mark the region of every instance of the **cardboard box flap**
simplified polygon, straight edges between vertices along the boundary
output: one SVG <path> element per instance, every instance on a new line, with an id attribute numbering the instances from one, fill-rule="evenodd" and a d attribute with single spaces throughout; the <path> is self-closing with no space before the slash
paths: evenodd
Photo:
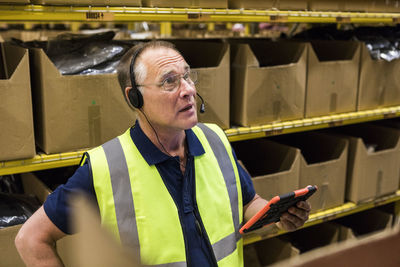
<path id="1" fill-rule="evenodd" d="M 4 68 L 5 75 L 5 79 L 13 79 L 12 76 L 16 77 L 15 73 L 22 71 L 26 71 L 25 73 L 29 73 L 25 70 L 21 70 L 22 67 L 23 69 L 23 60 L 28 62 L 28 50 L 11 44 L 9 43 L 4 43 L 4 59 L 6 63 L 5 70 Z M 25 65 L 28 66 L 29 63 Z M 22 58 L 25 57 L 24 59 Z"/>
<path id="2" fill-rule="evenodd" d="M 252 140 L 234 143 L 232 144 L 238 156 L 241 160 L 252 177 L 271 174 L 279 172 L 290 171 L 293 167 L 294 163 L 300 152 L 298 149 L 294 149 L 288 146 L 269 141 L 264 139 Z M 262 158 L 259 154 L 263 154 Z"/>
<path id="3" fill-rule="evenodd" d="M 324 62 L 329 61 L 347 61 L 351 60 L 358 54 L 359 48 L 359 43 L 351 41 L 312 41 L 310 44 L 312 49 L 309 50 L 311 60 Z"/>
<path id="4" fill-rule="evenodd" d="M 377 267 L 381 266 L 390 267 L 395 267 L 400 265 L 400 257 L 397 249 L 400 247 L 400 229 L 398 226 L 393 229 L 388 230 L 371 236 L 360 239 L 351 239 L 345 242 L 318 249 L 289 260 L 280 262 L 272 267 L 285 267 L 290 266 L 295 267 L 318 267 L 322 266 L 326 267 L 347 266 L 372 266 Z"/>
<path id="5" fill-rule="evenodd" d="M 300 133 L 293 136 L 278 136 L 275 140 L 300 149 L 303 156 L 307 164 L 313 164 L 335 160 L 339 159 L 343 154 L 345 150 L 348 145 L 348 141 L 344 139 L 337 138 L 330 136 L 316 133 L 312 132 L 306 133 Z"/>
<path id="6" fill-rule="evenodd" d="M 361 138 L 363 144 L 364 149 L 370 151 L 367 153 L 379 153 L 379 151 L 383 151 L 396 149 L 399 147 L 399 143 L 400 133 L 393 129 L 371 124 L 365 124 L 361 125 L 354 125 L 342 128 L 338 132 L 358 138 Z M 382 138 L 383 135 L 386 138 Z"/>
<path id="7" fill-rule="evenodd" d="M 39 48 L 34 48 L 29 50 L 32 52 L 33 62 L 38 66 L 42 66 L 41 69 L 45 69 L 46 73 L 41 75 L 45 75 L 51 77 L 59 77 L 63 76 L 54 64 L 47 55 L 43 49 Z"/>
<path id="8" fill-rule="evenodd" d="M 257 67 L 259 66 L 259 63 L 257 59 L 249 46 L 244 44 L 241 44 L 237 45 L 232 45 L 232 66 L 236 68 Z"/>
<path id="9" fill-rule="evenodd" d="M 221 63 L 223 58 L 226 54 L 229 45 L 225 43 L 209 42 L 187 41 L 171 41 L 176 45 L 177 49 L 181 52 L 183 56 L 191 68 L 203 68 L 218 67 Z M 200 54 L 199 51 L 203 51 Z"/>
<path id="10" fill-rule="evenodd" d="M 272 41 L 268 42 L 262 41 L 254 41 L 249 44 L 253 53 L 256 57 L 259 63 L 259 67 L 268 67 L 273 66 L 288 65 L 292 63 L 297 63 L 302 55 L 306 47 L 306 43 L 294 42 L 286 42 L 282 41 L 276 42 Z"/>
<path id="11" fill-rule="evenodd" d="M 38 198 L 41 203 L 44 203 L 47 197 L 51 192 L 51 190 L 40 180 L 33 174 L 31 173 L 25 173 L 21 175 L 21 178 L 25 194 L 30 194 L 34 195 Z"/>
<path id="12" fill-rule="evenodd" d="M 341 218 L 339 218 L 336 222 L 352 229 L 353 233 L 357 236 L 367 235 L 368 234 L 390 228 L 392 225 L 393 219 L 393 215 L 378 209 L 371 209 Z"/>

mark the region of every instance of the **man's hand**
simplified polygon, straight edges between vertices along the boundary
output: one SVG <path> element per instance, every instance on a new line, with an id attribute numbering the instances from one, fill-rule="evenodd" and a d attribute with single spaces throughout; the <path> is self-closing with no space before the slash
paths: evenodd
<path id="1" fill-rule="evenodd" d="M 281 217 L 279 222 L 275 224 L 281 229 L 288 231 L 293 231 L 299 228 L 304 225 L 304 224 L 308 219 L 311 208 L 310 202 L 306 201 L 301 201 L 296 204 L 296 206 L 290 207 L 287 212 L 283 213 Z"/>

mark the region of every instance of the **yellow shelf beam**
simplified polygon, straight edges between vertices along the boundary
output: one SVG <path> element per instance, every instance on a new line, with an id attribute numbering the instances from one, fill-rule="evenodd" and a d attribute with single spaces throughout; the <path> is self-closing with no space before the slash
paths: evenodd
<path id="1" fill-rule="evenodd" d="M 397 117 L 400 116 L 400 106 L 395 106 L 393 107 L 376 109 L 372 110 L 353 112 L 310 118 L 290 121 L 273 123 L 258 126 L 233 128 L 225 130 L 230 142 L 266 137 L 269 136 L 314 130 L 326 128 L 353 124 L 377 120 Z"/>
<path id="2" fill-rule="evenodd" d="M 327 128 L 337 126 L 347 125 L 377 120 L 392 118 L 400 116 L 400 106 L 393 106 L 395 107 L 382 108 L 371 110 L 345 113 L 305 119 L 274 123 L 258 126 L 233 128 L 225 130 L 230 142 L 260 138 L 270 136 Z M 86 149 L 81 151 L 54 154 L 48 155 L 44 154 L 40 154 L 31 159 L 0 162 L 0 176 L 4 175 L 28 172 L 54 168 L 77 165 Z"/>
<path id="3" fill-rule="evenodd" d="M 0 176 L 3 175 L 15 174 L 42 170 L 69 166 L 78 165 L 83 155 L 86 150 L 80 150 L 82 151 L 62 153 L 48 155 L 44 154 L 40 154 L 31 159 L 0 162 Z"/>
<path id="4" fill-rule="evenodd" d="M 64 21 L 76 21 L 85 22 L 94 21 L 101 22 L 110 21 L 121 22 L 144 21 L 194 22 L 280 22 L 292 23 L 296 22 L 311 23 L 380 23 L 391 24 L 400 22 L 400 13 L 371 13 L 349 12 L 328 12 L 306 11 L 286 11 L 264 10 L 222 9 L 192 8 L 152 8 L 130 7 L 88 7 L 66 6 L 20 5 L 0 5 L 0 21 L 20 22 L 33 21 L 46 21 L 51 22 Z"/>
<path id="5" fill-rule="evenodd" d="M 391 203 L 400 201 L 400 189 L 395 194 L 388 196 L 382 197 L 365 203 L 359 204 L 348 202 L 340 206 L 315 213 L 310 215 L 309 219 L 302 228 L 308 227 L 338 218 L 353 214 L 369 209 Z M 273 237 L 286 233 L 284 230 L 280 230 L 275 227 L 270 230 L 266 228 L 264 232 L 261 228 L 261 230 L 256 230 L 255 233 L 251 233 L 245 234 L 244 239 L 244 243 L 245 245 L 249 244 Z"/>

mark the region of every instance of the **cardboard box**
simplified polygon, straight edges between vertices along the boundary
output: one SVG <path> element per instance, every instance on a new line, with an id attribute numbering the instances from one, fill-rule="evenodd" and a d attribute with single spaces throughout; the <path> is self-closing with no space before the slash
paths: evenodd
<path id="1" fill-rule="evenodd" d="M 269 9 L 292 10 L 306 10 L 307 8 L 307 1 L 299 0 L 266 0 L 268 1 L 262 0 L 228 0 L 228 2 L 229 8 L 234 9 Z"/>
<path id="2" fill-rule="evenodd" d="M 25 42 L 34 41 L 47 41 L 51 39 L 53 39 L 59 35 L 62 34 L 68 33 L 68 31 L 62 30 L 6 30 L 8 31 L 0 32 L 1 37 L 6 41 L 10 41 L 13 38 L 15 38 Z"/>
<path id="3" fill-rule="evenodd" d="M 231 114 L 233 122 L 240 125 L 249 126 L 258 125 L 278 121 L 300 119 L 304 116 L 305 89 L 306 83 L 306 61 L 307 51 L 305 43 L 291 42 L 276 42 L 260 40 L 255 40 L 248 43 L 238 43 L 232 44 L 232 77 L 231 82 L 232 86 L 231 109 Z"/>
<path id="4" fill-rule="evenodd" d="M 32 105 L 29 60 L 28 50 L 12 45 L 2 43 L 0 47 L 1 52 L 0 59 L 0 127 L 0 148 L 1 146 L 0 161 L 35 157 L 35 147 Z"/>
<path id="5" fill-rule="evenodd" d="M 297 231 L 289 233 L 280 237 L 282 239 L 290 243 L 300 251 L 300 253 L 304 253 L 315 249 L 335 243 L 341 242 L 350 239 L 354 238 L 352 231 L 349 227 L 343 226 L 339 224 L 335 223 L 328 222 L 297 230 Z"/>
<path id="6" fill-rule="evenodd" d="M 225 9 L 229 7 L 228 6 L 227 0 L 213 0 L 215 1 L 209 0 L 142 0 L 143 6 L 148 7 L 163 7 L 168 8 L 172 7 L 191 8 L 221 8 Z"/>
<path id="7" fill-rule="evenodd" d="M 0 3 L 13 4 L 29 4 L 30 2 L 30 0 L 0 0 Z"/>
<path id="8" fill-rule="evenodd" d="M 383 60 L 373 60 L 364 42 L 361 45 L 361 54 L 360 71 L 359 84 L 358 103 L 357 110 L 365 110 L 396 105 L 400 104 L 400 78 L 398 74 L 400 70 L 400 59 L 394 60 L 390 62 Z"/>
<path id="9" fill-rule="evenodd" d="M 176 40 L 169 40 L 174 43 L 192 69 L 198 71 L 198 81 L 196 85 L 197 92 L 201 95 L 205 102 L 205 113 L 197 112 L 199 121 L 204 122 L 209 122 L 218 124 L 223 129 L 229 128 L 230 124 L 229 107 L 229 101 L 230 89 L 229 85 L 230 79 L 230 49 L 229 44 L 220 41 Z M 197 106 L 200 107 L 201 100 L 197 97 Z"/>
<path id="10" fill-rule="evenodd" d="M 129 6 L 140 7 L 141 5 L 141 0 L 83 0 L 85 1 L 78 0 L 67 0 L 63 1 L 55 0 L 32 0 L 33 4 L 44 5 L 75 5 L 80 6 L 84 5 L 99 6 Z M 109 14 L 105 14 L 106 17 Z M 112 17 L 109 18 L 112 19 Z"/>
<path id="11" fill-rule="evenodd" d="M 336 222 L 346 227 L 351 228 L 354 235 L 358 237 L 380 231 L 392 228 L 393 219 L 393 215 L 382 211 L 378 209 L 372 209 L 361 212 L 348 216 L 337 219 Z"/>
<path id="12" fill-rule="evenodd" d="M 400 8 L 400 2 L 397 0 L 376 0 L 372 1 L 366 0 L 354 0 L 350 1 L 342 0 L 309 0 L 309 9 L 315 11 L 338 11 L 361 12 L 399 12 Z"/>
<path id="13" fill-rule="evenodd" d="M 366 11 L 367 6 L 370 1 L 366 0 L 354 0 L 350 1 L 342 0 L 309 0 L 308 3 L 309 10 L 316 11 Z"/>
<path id="14" fill-rule="evenodd" d="M 5 267 L 24 267 L 25 265 L 20 257 L 14 244 L 14 241 L 17 234 L 22 225 L 14 225 L 16 226 L 7 227 L 0 230 L 0 257 L 1 261 L 0 266 Z M 50 192 L 48 188 L 39 180 L 31 174 L 22 174 L 21 178 L 25 194 L 35 195 L 42 204 L 47 197 Z"/>
<path id="15" fill-rule="evenodd" d="M 249 246 L 254 248 L 255 256 L 257 265 L 252 265 L 248 264 L 247 265 L 248 261 L 245 257 L 244 266 L 265 266 L 290 258 L 299 255 L 299 250 L 293 246 L 290 242 L 274 237 L 276 238 L 271 238 L 245 246 L 244 249 L 245 251 Z"/>
<path id="16" fill-rule="evenodd" d="M 307 69 L 307 82 L 305 112 L 305 117 L 311 117 L 346 112 L 356 111 L 360 50 L 359 43 L 348 41 L 313 41 L 309 46 Z"/>
<path id="17" fill-rule="evenodd" d="M 371 200 L 378 197 L 393 193 L 399 188 L 399 156 L 400 141 L 399 143 L 400 132 L 392 129 L 369 124 L 361 124 L 338 129 L 335 133 L 340 133 L 348 139 L 349 143 L 349 151 L 346 188 L 346 199 L 358 203 Z"/>
<path id="18" fill-rule="evenodd" d="M 325 209 L 336 207 L 344 203 L 345 197 L 346 174 L 348 147 L 348 141 L 344 138 L 340 138 L 313 132 L 290 135 L 278 136 L 273 140 L 292 146 L 299 148 L 301 152 L 300 174 L 299 187 L 301 188 L 310 185 L 317 185 L 319 190 L 308 200 L 311 204 L 313 213 Z"/>
<path id="19" fill-rule="evenodd" d="M 231 144 L 235 150 L 237 157 L 241 160 L 251 176 L 256 193 L 267 200 L 268 200 L 277 195 L 284 194 L 299 188 L 300 160 L 300 151 L 297 149 L 270 141 L 266 139 L 259 139 L 240 142 L 235 142 Z"/>
<path id="20" fill-rule="evenodd" d="M 377 267 L 381 266 L 390 267 L 396 267 L 400 265 L 400 257 L 397 249 L 400 247 L 400 228 L 396 226 L 396 228 L 385 231 L 360 239 L 352 239 L 340 244 L 336 244 L 307 253 L 286 261 L 280 262 L 272 267 L 285 267 L 289 266 L 294 267 L 318 267 L 322 266 L 326 267 L 347 266 L 364 266 Z"/>
<path id="21" fill-rule="evenodd" d="M 87 75 L 80 75 L 62 76 L 43 50 L 39 49 L 30 49 L 31 62 L 35 67 L 32 71 L 34 109 L 36 142 L 46 153 L 56 153 L 97 146 L 121 134 L 127 129 L 134 124 L 136 116 L 134 111 L 129 107 L 124 98 L 117 79 L 117 74 Z"/>

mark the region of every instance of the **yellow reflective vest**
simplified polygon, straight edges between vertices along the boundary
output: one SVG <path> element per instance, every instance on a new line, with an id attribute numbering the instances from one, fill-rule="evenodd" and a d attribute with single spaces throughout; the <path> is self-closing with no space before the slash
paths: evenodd
<path id="1" fill-rule="evenodd" d="M 102 224 L 108 227 L 123 246 L 131 248 L 140 259 L 142 264 L 158 266 L 187 266 L 185 243 L 178 210 L 155 165 L 149 166 L 131 139 L 129 129 L 124 134 L 98 147 L 88 151 L 87 155 L 90 159 L 94 187 L 99 206 Z M 218 266 L 243 266 L 243 240 L 238 232 L 243 218 L 243 209 L 242 196 L 239 175 L 230 144 L 222 130 L 214 124 L 199 124 L 192 129 L 204 148 L 205 153 L 194 158 L 195 170 L 195 176 L 196 200 L 200 216 L 213 250 Z"/>

